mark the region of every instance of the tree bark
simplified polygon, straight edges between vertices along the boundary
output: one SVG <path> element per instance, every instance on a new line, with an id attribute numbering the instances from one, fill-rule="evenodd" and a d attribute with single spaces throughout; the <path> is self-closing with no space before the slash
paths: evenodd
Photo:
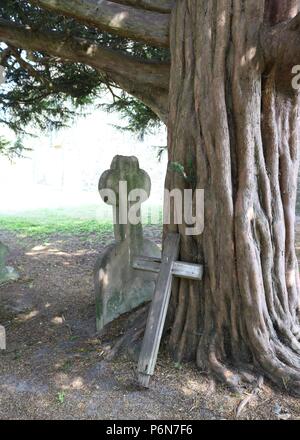
<path id="1" fill-rule="evenodd" d="M 178 361 L 195 358 L 199 367 L 211 372 L 235 390 L 249 371 L 263 374 L 275 383 L 293 393 L 300 394 L 300 380 L 299 273 L 294 244 L 295 210 L 298 168 L 299 114 L 299 98 L 291 84 L 290 76 L 283 75 L 279 46 L 277 56 L 267 59 L 261 43 L 265 30 L 295 16 L 298 11 L 298 1 L 217 0 L 189 0 L 178 3 L 173 11 L 171 23 L 171 57 L 170 102 L 168 132 L 169 162 L 181 163 L 185 170 L 185 176 L 169 170 L 166 181 L 167 188 L 203 188 L 205 192 L 205 229 L 202 236 L 186 237 L 184 231 L 185 225 L 170 225 L 167 230 L 179 230 L 182 236 L 181 259 L 204 264 L 205 276 L 201 285 L 183 280 L 174 284 L 169 319 L 171 331 L 169 343 L 172 352 Z"/>

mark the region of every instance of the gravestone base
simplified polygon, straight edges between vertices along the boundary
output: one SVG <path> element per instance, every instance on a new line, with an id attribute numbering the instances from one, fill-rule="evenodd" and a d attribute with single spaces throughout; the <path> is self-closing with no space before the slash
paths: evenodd
<path id="1" fill-rule="evenodd" d="M 5 266 L 5 259 L 8 253 L 8 248 L 4 244 L 0 242 L 0 285 L 8 282 L 17 280 L 19 277 L 18 273 L 11 267 L 9 267 Z"/>
<path id="2" fill-rule="evenodd" d="M 157 275 L 152 273 L 142 272 L 132 269 L 131 262 L 132 258 L 129 241 L 125 241 L 112 244 L 107 247 L 96 262 L 94 275 L 95 279 L 96 301 L 96 315 L 97 331 L 102 330 L 105 325 L 117 318 L 121 315 L 132 310 L 138 306 L 146 302 L 151 301 L 155 287 Z M 161 254 L 159 247 L 148 239 L 144 239 L 140 249 L 140 254 L 149 257 L 160 258 Z"/>

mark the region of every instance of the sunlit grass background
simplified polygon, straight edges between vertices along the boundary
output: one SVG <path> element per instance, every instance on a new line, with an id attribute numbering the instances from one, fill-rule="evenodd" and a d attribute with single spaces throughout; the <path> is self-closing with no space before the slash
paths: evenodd
<path id="1" fill-rule="evenodd" d="M 8 214 L 0 215 L 0 231 L 11 231 L 17 233 L 19 237 L 42 236 L 46 236 L 54 234 L 87 235 L 96 233 L 113 232 L 113 226 L 112 220 L 101 218 L 101 216 L 97 216 L 97 207 L 92 205 L 88 206 L 83 207 L 48 209 L 43 209 L 20 212 L 16 214 Z M 145 212 L 143 216 L 143 224 L 147 225 L 151 225 L 151 217 Z M 162 211 L 161 207 L 155 207 L 154 210 L 159 218 L 159 226 L 162 222 Z"/>
<path id="2" fill-rule="evenodd" d="M 47 209 L 21 212 L 16 215 L 0 215 L 0 230 L 12 231 L 23 237 L 34 236 L 44 236 L 59 233 L 76 235 L 109 232 L 113 230 L 112 222 L 103 220 L 99 220 L 95 218 L 95 210 L 92 206 L 90 207 L 85 206 L 84 208 L 71 208 Z"/>

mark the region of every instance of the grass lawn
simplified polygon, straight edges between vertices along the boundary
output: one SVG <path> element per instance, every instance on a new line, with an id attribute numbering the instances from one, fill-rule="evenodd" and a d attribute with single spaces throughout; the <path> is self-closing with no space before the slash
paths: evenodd
<path id="1" fill-rule="evenodd" d="M 21 237 L 41 236 L 41 237 L 59 233 L 74 235 L 86 235 L 96 233 L 110 232 L 113 230 L 112 217 L 112 213 L 108 210 L 108 215 L 104 216 L 103 212 L 99 212 L 99 206 L 90 205 L 81 207 L 50 209 L 42 209 L 11 214 L 0 214 L 0 230 L 15 232 Z M 151 211 L 159 220 L 159 225 L 162 225 L 161 214 L 161 208 L 155 207 Z M 144 212 L 143 223 L 146 225 L 152 225 L 151 218 Z"/>
<path id="2" fill-rule="evenodd" d="M 41 210 L 24 212 L 16 214 L 0 215 L 0 230 L 16 232 L 19 235 L 24 237 L 37 236 L 45 236 L 57 233 L 83 235 L 108 231 L 112 231 L 113 227 L 112 222 L 105 220 L 98 220 L 92 207 L 82 208 L 74 208 L 50 210 Z"/>

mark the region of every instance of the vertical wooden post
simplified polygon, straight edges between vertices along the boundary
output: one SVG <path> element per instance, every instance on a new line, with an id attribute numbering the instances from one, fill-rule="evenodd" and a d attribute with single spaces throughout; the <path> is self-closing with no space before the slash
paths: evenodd
<path id="1" fill-rule="evenodd" d="M 138 376 L 140 384 L 145 387 L 149 387 L 150 377 L 154 374 L 154 370 L 156 362 L 166 316 L 170 299 L 173 275 L 172 274 L 173 264 L 177 259 L 179 254 L 180 240 L 179 234 L 172 233 L 167 235 L 164 246 L 160 269 L 152 302 L 148 318 L 142 347 L 138 364 Z"/>

